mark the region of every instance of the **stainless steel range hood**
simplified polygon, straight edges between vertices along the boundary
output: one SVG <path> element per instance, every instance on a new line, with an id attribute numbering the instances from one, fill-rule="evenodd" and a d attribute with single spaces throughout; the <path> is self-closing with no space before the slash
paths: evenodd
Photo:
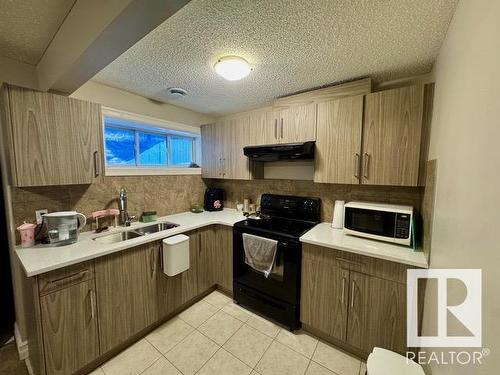
<path id="1" fill-rule="evenodd" d="M 293 160 L 314 159 L 315 145 L 315 141 L 309 141 L 307 142 L 292 143 L 255 146 L 247 146 L 243 148 L 244 154 L 252 160 L 265 162 L 285 160 Z"/>

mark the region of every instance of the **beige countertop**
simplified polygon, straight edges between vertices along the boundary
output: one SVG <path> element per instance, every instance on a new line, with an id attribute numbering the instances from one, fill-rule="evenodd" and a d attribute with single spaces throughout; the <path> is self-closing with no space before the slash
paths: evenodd
<path id="1" fill-rule="evenodd" d="M 344 234 L 343 229 L 333 229 L 330 223 L 321 223 L 303 235 L 299 240 L 302 242 L 349 252 L 381 259 L 423 268 L 428 268 L 428 262 L 423 252 L 419 250 L 415 251 L 411 248 L 395 244 L 367 239 Z"/>
<path id="2" fill-rule="evenodd" d="M 146 235 L 125 241 L 109 244 L 100 243 L 93 240 L 95 238 L 150 225 L 155 223 L 134 223 L 129 227 L 118 227 L 102 233 L 86 232 L 80 234 L 78 242 L 70 245 L 55 247 L 47 245 L 37 245 L 31 248 L 24 248 L 17 246 L 15 251 L 28 277 L 33 276 L 64 267 L 110 254 L 153 241 L 159 240 L 206 226 L 217 224 L 231 226 L 245 218 L 242 214 L 232 209 L 224 209 L 223 211 L 195 213 L 188 212 L 161 217 L 157 222 L 168 221 L 179 225 L 178 227 Z"/>
<path id="3" fill-rule="evenodd" d="M 179 225 L 178 227 L 146 235 L 125 241 L 109 244 L 95 242 L 94 238 L 150 225 L 153 223 L 134 223 L 129 227 L 120 227 L 98 234 L 91 232 L 85 232 L 81 234 L 77 243 L 69 245 L 57 247 L 46 245 L 37 245 L 31 248 L 16 247 L 15 251 L 28 277 L 35 276 L 43 273 L 131 248 L 139 245 L 158 240 L 206 226 L 217 224 L 231 226 L 245 217 L 234 209 L 224 209 L 223 211 L 213 212 L 194 213 L 188 212 L 171 215 L 159 218 L 158 222 L 168 221 Z M 414 251 L 408 247 L 345 235 L 342 230 L 333 229 L 329 223 L 321 223 L 309 231 L 300 238 L 301 242 L 327 247 L 419 267 L 428 268 L 427 260 L 422 251 Z"/>

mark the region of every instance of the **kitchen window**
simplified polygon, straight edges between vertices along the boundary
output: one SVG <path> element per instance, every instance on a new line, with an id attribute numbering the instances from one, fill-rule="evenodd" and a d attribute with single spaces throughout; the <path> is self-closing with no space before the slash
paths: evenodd
<path id="1" fill-rule="evenodd" d="M 200 132 L 199 128 L 184 125 L 110 109 L 103 109 L 104 137 L 106 174 L 111 176 L 128 175 L 155 175 L 178 174 L 200 174 L 201 170 L 199 166 L 200 154 Z"/>

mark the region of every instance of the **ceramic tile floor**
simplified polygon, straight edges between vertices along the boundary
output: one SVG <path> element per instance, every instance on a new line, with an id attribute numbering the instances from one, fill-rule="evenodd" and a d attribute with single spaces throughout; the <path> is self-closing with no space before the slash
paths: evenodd
<path id="1" fill-rule="evenodd" d="M 365 375 L 366 367 L 363 362 L 301 331 L 292 333 L 259 316 L 236 305 L 231 299 L 219 292 L 215 291 L 163 325 L 94 371 L 91 375 L 191 375 L 195 374 L 208 375 Z"/>

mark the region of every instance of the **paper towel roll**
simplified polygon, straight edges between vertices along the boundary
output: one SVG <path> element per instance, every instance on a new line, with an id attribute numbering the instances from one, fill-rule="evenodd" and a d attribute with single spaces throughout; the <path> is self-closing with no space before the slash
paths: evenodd
<path id="1" fill-rule="evenodd" d="M 345 201 L 337 200 L 335 201 L 333 219 L 332 223 L 332 227 L 336 229 L 342 229 L 344 224 L 344 209 Z"/>

